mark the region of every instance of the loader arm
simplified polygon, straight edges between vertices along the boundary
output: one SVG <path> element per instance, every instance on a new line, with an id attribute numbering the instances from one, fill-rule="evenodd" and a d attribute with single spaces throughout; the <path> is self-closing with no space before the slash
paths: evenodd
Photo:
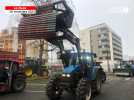
<path id="1" fill-rule="evenodd" d="M 27 40 L 44 39 L 47 41 L 60 48 L 61 55 L 63 53 L 64 49 L 63 40 L 65 40 L 65 39 L 72 43 L 72 44 L 76 46 L 78 54 L 79 60 L 80 58 L 80 41 L 78 37 L 69 30 L 69 28 L 71 28 L 73 21 L 74 17 L 74 13 L 72 9 L 68 6 L 65 0 L 61 0 L 61 1 L 50 4 L 43 6 L 38 6 L 37 13 L 36 15 L 28 16 L 27 17 L 23 17 L 21 22 L 19 26 L 19 38 L 22 39 Z M 58 5 L 59 4 L 63 4 L 63 5 L 65 9 L 59 8 L 54 5 Z M 59 33 L 63 33 L 63 35 L 58 35 Z M 46 12 L 45 14 L 43 13 Z"/>

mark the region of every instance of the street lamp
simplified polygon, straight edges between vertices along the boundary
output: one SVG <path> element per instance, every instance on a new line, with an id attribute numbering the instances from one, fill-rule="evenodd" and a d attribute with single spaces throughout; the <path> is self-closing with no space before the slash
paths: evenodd
<path id="1" fill-rule="evenodd" d="M 107 62 L 108 72 L 110 72 L 110 68 L 109 59 L 109 52 L 110 52 L 108 48 L 107 51 Z"/>

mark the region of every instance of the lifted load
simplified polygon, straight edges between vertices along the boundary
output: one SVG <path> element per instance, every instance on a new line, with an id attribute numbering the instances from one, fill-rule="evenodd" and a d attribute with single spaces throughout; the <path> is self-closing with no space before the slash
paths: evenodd
<path id="1" fill-rule="evenodd" d="M 39 6 L 38 5 L 37 14 L 28 16 L 22 15 L 24 16 L 21 20 L 20 22 L 18 31 L 19 39 L 26 40 L 44 39 L 50 42 L 51 40 L 59 38 L 57 32 L 63 32 L 64 34 L 61 38 L 72 40 L 70 38 L 74 38 L 71 36 L 70 35 L 70 34 L 74 36 L 75 36 L 73 33 L 68 30 L 68 28 L 71 28 L 74 16 L 74 14 L 72 10 L 70 8 L 66 3 L 64 0 L 63 1 L 61 0 L 61 1 L 50 4 L 46 6 Z M 60 5 L 58 4 L 61 4 L 65 7 L 62 9 L 60 9 L 56 8 Z M 63 9 L 65 8 L 65 10 L 63 10 Z M 69 36 L 71 37 L 68 37 Z"/>
<path id="2" fill-rule="evenodd" d="M 55 29 L 56 25 L 56 14 L 54 13 L 48 13 L 46 14 L 34 15 L 26 17 L 24 17 L 22 18 L 20 23 L 19 25 L 19 29 L 18 33 L 19 35 L 19 39 L 27 40 L 38 39 L 49 39 L 55 37 L 56 35 Z"/>

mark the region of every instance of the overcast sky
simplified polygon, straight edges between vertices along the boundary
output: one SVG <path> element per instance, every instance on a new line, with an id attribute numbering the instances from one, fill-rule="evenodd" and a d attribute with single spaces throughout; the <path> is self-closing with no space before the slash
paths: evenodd
<path id="1" fill-rule="evenodd" d="M 76 11 L 76 18 L 78 22 L 80 29 L 86 28 L 92 26 L 102 23 L 107 23 L 118 35 L 122 37 L 123 47 L 123 53 L 132 56 L 134 56 L 134 49 L 133 45 L 134 39 L 134 0 L 73 0 L 73 1 L 75 5 L 77 10 Z M 15 3 L 14 1 L 18 2 L 19 0 L 0 0 L 0 29 L 1 29 L 7 26 L 7 22 L 9 17 L 3 13 L 5 12 L 1 10 L 3 9 L 2 7 L 6 4 L 4 3 L 8 1 L 8 5 L 11 4 Z"/>
<path id="2" fill-rule="evenodd" d="M 108 24 L 116 33 L 117 34 L 122 37 L 123 47 L 123 53 L 126 54 L 131 55 L 129 56 L 134 56 L 134 45 L 133 47 L 134 39 L 134 0 L 74 0 L 75 5 L 77 9 L 76 16 L 77 14 L 77 20 L 79 24 L 80 28 L 84 28 L 99 24 L 104 22 Z"/>

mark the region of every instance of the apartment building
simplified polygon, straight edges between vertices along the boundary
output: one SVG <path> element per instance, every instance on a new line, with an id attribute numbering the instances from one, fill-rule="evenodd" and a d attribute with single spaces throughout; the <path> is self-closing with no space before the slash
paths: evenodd
<path id="1" fill-rule="evenodd" d="M 118 36 L 107 24 L 103 23 L 92 27 L 90 27 L 85 29 L 80 32 L 81 45 L 82 49 L 85 49 L 91 52 L 93 52 L 97 54 L 97 56 L 96 60 L 99 61 L 103 62 L 103 63 L 105 70 L 109 70 L 109 71 L 111 70 L 112 72 L 112 67 L 113 69 L 115 63 L 117 63 L 122 60 L 122 42 L 121 37 Z"/>

